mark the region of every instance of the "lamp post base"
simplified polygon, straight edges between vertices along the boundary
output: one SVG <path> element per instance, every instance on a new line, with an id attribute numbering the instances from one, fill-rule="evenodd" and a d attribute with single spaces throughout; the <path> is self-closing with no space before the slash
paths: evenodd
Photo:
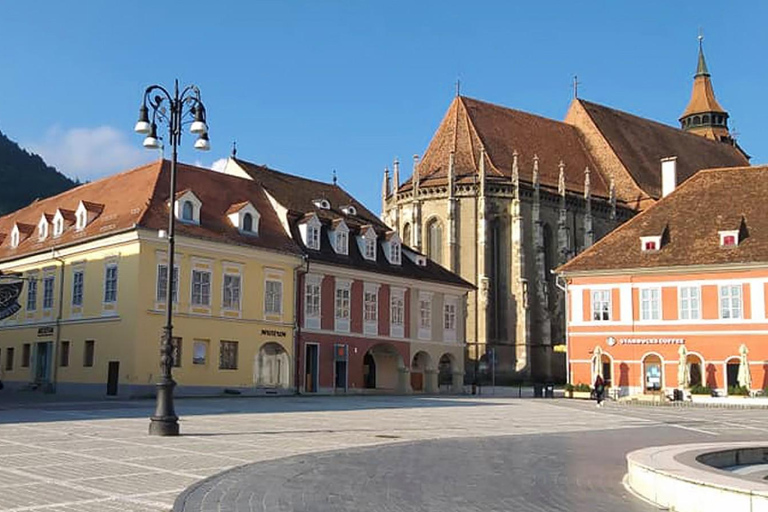
<path id="1" fill-rule="evenodd" d="M 157 384 L 157 404 L 155 414 L 150 418 L 149 435 L 164 436 L 179 436 L 179 429 L 178 418 L 175 413 L 173 403 L 173 390 L 176 384 L 172 379 L 168 379 Z"/>

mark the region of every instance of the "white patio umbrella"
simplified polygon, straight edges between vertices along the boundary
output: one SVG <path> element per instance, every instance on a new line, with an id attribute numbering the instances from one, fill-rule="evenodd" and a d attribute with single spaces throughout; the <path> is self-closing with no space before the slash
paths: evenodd
<path id="1" fill-rule="evenodd" d="M 748 361 L 747 357 L 748 353 L 748 349 L 745 344 L 742 344 L 739 349 L 740 355 L 740 362 L 739 364 L 737 380 L 740 386 L 750 389 L 752 384 Z"/>
<path id="2" fill-rule="evenodd" d="M 687 363 L 687 350 L 685 346 L 681 345 L 678 352 L 679 353 L 678 372 L 678 388 L 686 388 L 690 386 L 690 372 L 689 367 Z"/>
<path id="3" fill-rule="evenodd" d="M 592 370 L 593 376 L 596 379 L 599 374 L 602 378 L 602 356 L 603 352 L 600 346 L 596 346 L 593 352 L 593 366 Z"/>

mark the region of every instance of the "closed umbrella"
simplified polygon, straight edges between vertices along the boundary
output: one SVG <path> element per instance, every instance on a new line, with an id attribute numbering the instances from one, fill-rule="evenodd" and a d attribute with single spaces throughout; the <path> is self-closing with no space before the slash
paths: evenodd
<path id="1" fill-rule="evenodd" d="M 678 376 L 678 388 L 685 388 L 689 387 L 690 383 L 690 372 L 689 367 L 687 363 L 687 350 L 685 346 L 681 345 L 679 349 Z"/>
<path id="2" fill-rule="evenodd" d="M 596 379 L 599 374 L 602 378 L 602 356 L 603 352 L 600 346 L 596 346 L 593 353 L 593 377 Z"/>
<path id="3" fill-rule="evenodd" d="M 737 379 L 740 386 L 751 390 L 751 384 L 752 384 L 748 361 L 747 357 L 748 353 L 748 350 L 745 344 L 742 344 L 739 351 L 740 353 L 740 360 Z"/>

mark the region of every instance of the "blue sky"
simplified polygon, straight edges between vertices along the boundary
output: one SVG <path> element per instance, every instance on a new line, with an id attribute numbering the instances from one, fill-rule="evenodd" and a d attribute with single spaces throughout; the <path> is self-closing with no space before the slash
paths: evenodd
<path id="1" fill-rule="evenodd" d="M 192 137 L 182 140 L 182 160 L 207 166 L 228 155 L 235 139 L 240 157 L 285 171 L 329 181 L 335 168 L 341 184 L 375 211 L 379 210 L 382 169 L 399 156 L 408 175 L 412 155 L 424 150 L 453 97 L 458 77 L 465 95 L 558 119 L 563 118 L 572 95 L 572 75 L 579 74 L 581 97 L 674 125 L 689 99 L 696 59 L 698 28 L 703 27 L 705 51 L 718 100 L 731 113 L 731 124 L 754 163 L 768 162 L 768 146 L 760 120 L 768 118 L 768 67 L 766 63 L 768 2 L 595 2 L 311 1 L 59 2 L 5 2 L 0 19 L 0 129 L 23 146 L 37 151 L 66 174 L 89 180 L 156 158 L 131 131 L 144 88 L 153 82 L 171 86 L 174 78 L 199 85 L 208 110 L 213 151 L 203 154 L 192 151 Z"/>

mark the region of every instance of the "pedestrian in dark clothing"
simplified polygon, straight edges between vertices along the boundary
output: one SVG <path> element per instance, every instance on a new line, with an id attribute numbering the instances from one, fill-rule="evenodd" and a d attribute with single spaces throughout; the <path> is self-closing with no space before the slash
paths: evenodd
<path id="1" fill-rule="evenodd" d="M 605 388 L 605 384 L 601 375 L 600 377 L 599 373 L 595 380 L 594 384 L 594 388 L 595 396 L 597 403 L 596 407 L 601 407 L 604 397 Z"/>

